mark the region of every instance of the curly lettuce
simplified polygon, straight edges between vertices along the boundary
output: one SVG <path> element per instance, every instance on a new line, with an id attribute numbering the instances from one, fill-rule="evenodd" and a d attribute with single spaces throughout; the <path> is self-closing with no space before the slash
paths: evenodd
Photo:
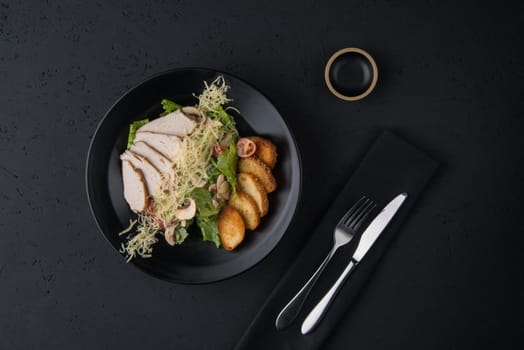
<path id="1" fill-rule="evenodd" d="M 165 115 L 173 112 L 181 108 L 182 108 L 182 106 L 172 101 L 167 99 L 163 99 L 161 102 L 162 107 L 164 111 L 160 116 L 164 116 Z"/>
<path id="2" fill-rule="evenodd" d="M 236 192 L 236 175 L 237 169 L 238 157 L 236 149 L 236 143 L 233 139 L 225 151 L 219 154 L 216 164 L 216 168 L 224 175 L 227 181 L 231 186 L 233 196 Z"/>
<path id="3" fill-rule="evenodd" d="M 150 122 L 148 118 L 136 121 L 135 121 L 129 125 L 129 132 L 128 136 L 127 149 L 130 149 L 134 141 L 136 134 L 137 130 L 144 125 Z"/>
<path id="4" fill-rule="evenodd" d="M 220 247 L 221 243 L 217 223 L 219 213 L 221 209 L 221 206 L 215 207 L 212 202 L 212 194 L 204 188 L 195 188 L 191 193 L 191 197 L 195 202 L 197 207 L 196 222 L 197 226 L 201 229 L 202 237 L 203 241 L 213 241 L 217 247 Z"/>

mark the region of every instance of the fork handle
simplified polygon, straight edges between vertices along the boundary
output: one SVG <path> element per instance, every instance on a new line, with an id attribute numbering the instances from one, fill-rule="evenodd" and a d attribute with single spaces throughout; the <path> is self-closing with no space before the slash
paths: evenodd
<path id="1" fill-rule="evenodd" d="M 328 308 L 331 304 L 335 296 L 338 292 L 344 281 L 346 280 L 350 273 L 358 263 L 357 261 L 352 259 L 348 264 L 342 273 L 330 289 L 324 296 L 320 301 L 312 310 L 305 319 L 301 327 L 301 332 L 303 335 L 307 334 L 313 330 L 317 325 L 326 313 Z"/>
<path id="2" fill-rule="evenodd" d="M 300 290 L 288 303 L 280 312 L 276 319 L 275 326 L 277 330 L 281 330 L 291 325 L 298 315 L 306 299 L 322 272 L 325 268 L 338 248 L 335 244 L 324 260 L 314 273 Z"/>

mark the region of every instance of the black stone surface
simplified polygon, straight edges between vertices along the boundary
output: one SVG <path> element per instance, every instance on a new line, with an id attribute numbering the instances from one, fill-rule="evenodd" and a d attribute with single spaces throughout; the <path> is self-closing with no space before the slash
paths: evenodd
<path id="1" fill-rule="evenodd" d="M 333 336 L 327 348 L 461 349 L 522 348 L 524 276 L 522 259 L 524 226 L 522 219 L 524 187 L 522 87 L 524 83 L 523 6 L 521 2 L 385 1 L 220 1 L 63 1 L 0 1 L 0 215 L 0 349 L 109 349 L 128 348 L 231 349 L 303 244 L 312 228 L 380 130 L 388 127 L 442 162 L 442 167 L 384 256 L 370 281 Z M 271 98 L 295 133 L 303 158 L 304 176 L 303 197 L 297 220 L 276 249 L 264 261 L 243 275 L 215 284 L 200 286 L 174 285 L 152 278 L 126 265 L 96 230 L 87 205 L 83 179 L 86 151 L 97 123 L 113 102 L 126 90 L 153 73 L 184 66 L 203 66 L 228 71 L 251 82 Z M 329 93 L 323 82 L 324 63 L 335 50 L 349 46 L 363 47 L 375 57 L 380 72 L 376 91 L 360 102 L 342 102 Z"/>

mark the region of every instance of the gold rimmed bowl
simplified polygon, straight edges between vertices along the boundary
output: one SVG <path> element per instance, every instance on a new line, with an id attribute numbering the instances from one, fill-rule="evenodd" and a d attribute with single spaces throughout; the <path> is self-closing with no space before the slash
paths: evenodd
<path id="1" fill-rule="evenodd" d="M 371 55 L 363 49 L 351 47 L 339 50 L 332 55 L 328 61 L 325 68 L 325 81 L 329 90 L 337 97 L 346 101 L 356 101 L 362 99 L 370 94 L 376 86 L 378 75 L 377 64 Z"/>

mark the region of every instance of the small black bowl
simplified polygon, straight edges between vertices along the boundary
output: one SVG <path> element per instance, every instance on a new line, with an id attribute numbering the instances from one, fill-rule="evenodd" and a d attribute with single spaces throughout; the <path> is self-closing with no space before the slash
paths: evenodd
<path id="1" fill-rule="evenodd" d="M 378 71 L 376 63 L 369 53 L 359 48 L 344 48 L 334 53 L 327 62 L 325 70 L 325 81 L 330 91 L 339 98 L 348 101 L 352 101 L 359 100 L 369 95 L 376 85 L 378 77 Z"/>

